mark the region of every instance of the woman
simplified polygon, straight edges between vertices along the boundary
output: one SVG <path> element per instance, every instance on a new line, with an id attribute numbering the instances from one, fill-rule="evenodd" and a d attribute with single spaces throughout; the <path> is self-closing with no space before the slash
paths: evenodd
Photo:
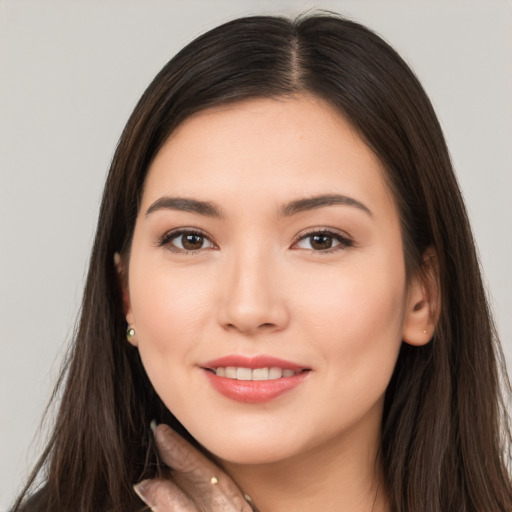
<path id="1" fill-rule="evenodd" d="M 279 510 L 436 511 L 511 510 L 512 496 L 506 454 L 511 440 L 499 387 L 499 348 L 485 298 L 470 228 L 439 125 L 421 85 L 398 55 L 376 35 L 358 24 L 329 15 L 314 15 L 293 21 L 270 17 L 245 18 L 222 25 L 193 41 L 163 68 L 140 100 L 121 137 L 106 184 L 75 345 L 69 361 L 66 384 L 53 436 L 33 475 L 46 466 L 46 484 L 25 510 L 142 510 L 142 504 L 132 489 L 154 510 Z"/>

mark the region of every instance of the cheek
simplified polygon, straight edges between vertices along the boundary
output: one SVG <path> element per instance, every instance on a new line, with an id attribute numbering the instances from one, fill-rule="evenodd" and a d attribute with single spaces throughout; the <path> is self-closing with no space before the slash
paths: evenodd
<path id="1" fill-rule="evenodd" d="M 342 374 L 349 375 L 371 377 L 372 371 L 386 378 L 391 375 L 400 346 L 405 304 L 405 272 L 401 265 L 397 265 L 385 260 L 374 260 L 370 266 L 362 261 L 346 270 L 342 268 L 336 270 L 336 275 L 326 276 L 325 286 L 319 286 L 318 279 L 311 293 L 303 294 L 304 300 L 301 307 L 307 320 L 311 338 L 316 340 L 316 346 L 321 348 L 324 358 L 332 363 L 328 367 Z"/>
<path id="2" fill-rule="evenodd" d="M 198 349 L 201 345 L 201 334 L 210 330 L 212 300 L 204 283 L 198 282 L 197 275 L 193 276 L 187 271 L 170 273 L 168 268 L 160 268 L 156 265 L 145 265 L 138 268 L 152 268 L 150 272 L 145 271 L 142 275 L 133 274 L 130 289 L 137 333 L 139 354 L 148 377 L 157 393 L 169 409 L 180 418 L 186 417 L 186 412 L 190 407 L 190 395 L 181 391 L 185 385 L 189 392 L 193 393 L 195 402 L 200 406 L 201 402 L 201 395 L 198 390 L 190 390 L 190 375 L 195 371 L 198 358 Z"/>
<path id="3" fill-rule="evenodd" d="M 211 318 L 212 301 L 207 287 L 188 271 L 170 273 L 163 265 L 132 265 L 136 269 L 151 269 L 143 272 L 135 271 L 130 277 L 130 293 L 140 355 L 151 380 L 161 375 L 169 379 L 176 372 L 182 371 L 193 361 L 194 351 L 198 346 L 199 334 L 205 330 Z"/>
<path id="4" fill-rule="evenodd" d="M 302 302 L 303 320 L 302 329 L 309 341 L 320 354 L 321 394 L 310 401 L 315 409 L 311 414 L 311 418 L 321 417 L 327 403 L 332 411 L 330 419 L 323 424 L 324 435 L 335 435 L 339 428 L 347 429 L 356 424 L 371 411 L 380 417 L 383 398 L 395 366 L 401 344 L 401 333 L 405 304 L 405 277 L 400 268 L 378 263 L 370 266 L 364 265 L 357 269 L 351 267 L 350 272 L 338 272 L 325 281 L 326 289 L 320 293 L 321 287 L 314 287 L 315 293 L 303 294 L 301 298 L 308 299 Z M 312 419 L 310 429 L 319 429 Z M 316 285 L 321 284 L 317 278 Z"/>

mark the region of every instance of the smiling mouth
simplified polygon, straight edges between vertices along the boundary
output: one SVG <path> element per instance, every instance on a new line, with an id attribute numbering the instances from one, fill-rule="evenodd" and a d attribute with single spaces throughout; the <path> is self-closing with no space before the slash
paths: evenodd
<path id="1" fill-rule="evenodd" d="M 216 376 L 234 380 L 245 381 L 261 381 L 276 380 L 278 379 L 292 377 L 300 373 L 311 371 L 307 369 L 296 370 L 277 367 L 271 367 L 255 368 L 227 366 L 229 367 L 205 368 L 209 371 L 215 374 Z"/>
<path id="2" fill-rule="evenodd" d="M 233 354 L 210 361 L 200 365 L 211 386 L 218 392 L 226 398 L 243 403 L 256 404 L 270 401 L 296 388 L 306 381 L 311 373 L 312 369 L 293 362 L 266 355 L 262 355 L 251 357 Z"/>

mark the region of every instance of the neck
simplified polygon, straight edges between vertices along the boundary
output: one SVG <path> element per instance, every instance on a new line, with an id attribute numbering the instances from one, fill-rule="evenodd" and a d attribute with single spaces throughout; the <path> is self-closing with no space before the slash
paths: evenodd
<path id="1" fill-rule="evenodd" d="M 223 466 L 243 491 L 249 495 L 260 512 L 304 512 L 314 510 L 325 512 L 389 512 L 390 509 L 383 484 L 381 465 L 378 460 L 379 431 L 372 436 L 373 441 L 369 442 L 368 433 L 357 429 L 351 433 L 346 432 L 319 447 L 315 447 L 305 452 L 287 459 L 264 464 L 248 465 L 235 464 L 224 461 Z"/>

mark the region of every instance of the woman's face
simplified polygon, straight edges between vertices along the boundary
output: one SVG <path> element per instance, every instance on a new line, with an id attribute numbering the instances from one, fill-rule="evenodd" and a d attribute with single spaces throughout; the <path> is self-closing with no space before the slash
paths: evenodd
<path id="1" fill-rule="evenodd" d="M 128 270 L 127 320 L 136 330 L 135 340 L 148 376 L 161 399 L 196 439 L 219 458 L 236 463 L 261 463 L 281 460 L 313 450 L 351 443 L 356 438 L 372 447 L 378 438 L 384 393 L 396 361 L 409 308 L 399 217 L 378 160 L 348 123 L 323 101 L 307 95 L 292 99 L 257 99 L 221 106 L 195 114 L 177 128 L 154 159 L 147 176 L 134 233 Z"/>

